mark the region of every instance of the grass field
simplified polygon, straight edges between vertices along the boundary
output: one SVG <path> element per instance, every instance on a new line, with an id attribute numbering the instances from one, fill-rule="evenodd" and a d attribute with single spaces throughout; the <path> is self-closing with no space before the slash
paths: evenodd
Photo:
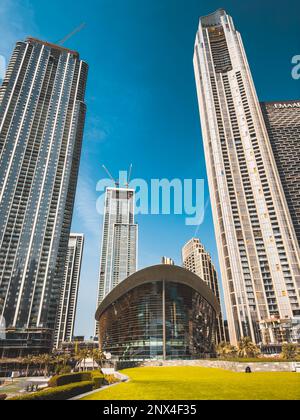
<path id="1" fill-rule="evenodd" d="M 214 369 L 195 367 L 162 367 L 158 368 L 140 368 L 124 370 L 122 373 L 130 377 L 130 382 L 121 384 L 104 390 L 83 399 L 85 400 L 229 400 L 300 400 L 300 375 L 295 373 L 257 373 L 249 374 L 232 372 L 218 369 Z"/>

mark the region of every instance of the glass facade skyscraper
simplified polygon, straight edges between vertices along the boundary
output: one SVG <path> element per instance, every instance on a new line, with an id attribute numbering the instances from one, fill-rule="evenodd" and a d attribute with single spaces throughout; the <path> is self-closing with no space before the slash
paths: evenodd
<path id="1" fill-rule="evenodd" d="M 195 45 L 194 62 L 205 154 L 213 213 L 231 342 L 235 345 L 243 337 L 250 337 L 256 343 L 268 346 L 275 346 L 287 341 L 299 341 L 300 303 L 300 256 L 298 243 L 274 157 L 268 133 L 258 99 L 240 34 L 235 28 L 232 18 L 222 9 L 201 19 Z"/>
<path id="2" fill-rule="evenodd" d="M 267 102 L 261 103 L 262 110 L 269 136 L 274 156 L 285 195 L 296 234 L 299 246 L 300 246 L 300 101 L 278 101 L 276 102 Z"/>
<path id="3" fill-rule="evenodd" d="M 201 243 L 199 239 L 193 238 L 183 247 L 182 251 L 182 255 L 183 267 L 197 275 L 210 289 L 216 297 L 219 303 L 221 302 L 217 271 L 212 261 L 210 254 L 206 251 L 204 247 Z M 217 319 L 216 338 L 215 342 L 218 344 L 226 341 L 224 324 L 222 315 L 221 313 Z"/>
<path id="4" fill-rule="evenodd" d="M 107 188 L 106 192 L 103 229 L 102 248 L 102 252 L 100 264 L 99 288 L 97 308 L 108 293 L 121 282 L 137 271 L 137 253 L 138 227 L 135 223 L 134 217 L 135 205 L 135 194 L 134 190 L 123 188 Z"/>
<path id="5" fill-rule="evenodd" d="M 79 53 L 29 37 L 26 41 L 17 43 L 0 90 L 0 314 L 5 318 L 7 330 L 6 340 L 0 342 L 0 347 L 4 355 L 16 355 L 33 352 L 47 352 L 52 347 L 54 330 L 68 244 L 78 173 L 86 109 L 84 99 L 88 68 L 87 64 L 80 60 Z"/>
<path id="6" fill-rule="evenodd" d="M 84 234 L 76 234 L 72 233 L 70 235 L 65 265 L 64 278 L 61 290 L 58 312 L 55 331 L 54 348 L 60 348 L 62 343 L 71 342 L 73 338 L 77 305 L 80 280 L 81 268 L 84 244 Z"/>

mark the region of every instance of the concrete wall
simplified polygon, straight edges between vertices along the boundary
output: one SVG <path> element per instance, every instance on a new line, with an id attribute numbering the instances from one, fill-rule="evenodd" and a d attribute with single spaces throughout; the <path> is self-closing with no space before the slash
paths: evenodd
<path id="1" fill-rule="evenodd" d="M 134 362 L 118 362 L 116 367 L 118 370 L 123 369 L 137 367 L 158 367 L 163 366 L 167 367 L 176 366 L 190 366 L 212 368 L 216 368 L 238 372 L 245 372 L 246 367 L 250 367 L 253 372 L 290 372 L 295 370 L 292 362 L 269 362 L 263 363 L 264 362 L 255 363 L 244 363 L 225 361 L 197 360 L 191 361 L 187 361 L 176 360 L 172 361 L 156 361 Z"/>

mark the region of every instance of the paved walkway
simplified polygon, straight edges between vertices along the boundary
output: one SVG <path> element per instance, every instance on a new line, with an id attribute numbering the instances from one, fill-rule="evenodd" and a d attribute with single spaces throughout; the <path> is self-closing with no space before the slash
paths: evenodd
<path id="1" fill-rule="evenodd" d="M 30 384 L 34 385 L 38 385 L 40 388 L 47 385 L 50 378 L 40 377 L 28 377 L 26 378 L 17 378 L 13 380 L 9 378 L 4 378 L 7 379 L 6 385 L 0 386 L 0 394 L 6 394 L 10 397 L 17 396 L 23 393 L 22 391 L 24 391 L 26 387 Z"/>

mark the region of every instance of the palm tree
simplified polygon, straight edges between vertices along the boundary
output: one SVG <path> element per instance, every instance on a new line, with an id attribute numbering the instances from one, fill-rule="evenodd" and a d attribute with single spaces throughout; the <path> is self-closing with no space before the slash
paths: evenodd
<path id="1" fill-rule="evenodd" d="M 102 369 L 103 361 L 106 359 L 104 353 L 99 349 L 95 349 L 92 351 L 92 355 L 93 361 L 97 363 L 100 369 L 101 367 Z"/>
<path id="2" fill-rule="evenodd" d="M 237 351 L 236 347 L 233 346 L 229 343 L 225 342 L 221 342 L 217 347 L 217 354 L 221 357 L 227 358 L 228 357 L 233 357 L 236 355 Z"/>
<path id="3" fill-rule="evenodd" d="M 63 353 L 65 354 L 57 354 L 55 355 L 53 363 L 55 364 L 55 370 L 58 374 L 61 369 L 59 368 L 62 367 L 65 372 L 66 368 L 69 364 L 72 358 L 71 357 L 68 353 Z"/>
<path id="4" fill-rule="evenodd" d="M 86 369 L 86 359 L 90 357 L 90 351 L 87 349 L 83 349 L 82 351 L 81 349 L 75 358 L 79 363 L 80 364 L 83 360 L 84 372 Z"/>
<path id="5" fill-rule="evenodd" d="M 79 344 L 77 340 L 76 339 L 75 344 L 74 352 L 75 358 L 78 354 Z"/>
<path id="6" fill-rule="evenodd" d="M 56 374 L 58 374 L 60 370 L 61 365 L 62 367 L 63 362 L 62 358 L 60 354 L 56 354 L 54 358 L 54 361 L 55 369 L 54 369 Z"/>
<path id="7" fill-rule="evenodd" d="M 52 362 L 53 364 L 53 359 L 51 355 L 49 354 L 45 354 L 40 356 L 41 358 L 42 363 L 44 366 L 45 367 L 44 371 L 44 375 L 46 378 L 49 374 L 49 367 Z"/>
<path id="8" fill-rule="evenodd" d="M 293 344 L 289 343 L 291 344 L 284 344 L 282 350 L 282 357 L 287 360 L 292 360 L 296 359 L 300 351 L 299 347 L 297 345 Z"/>
<path id="9" fill-rule="evenodd" d="M 219 343 L 216 349 L 218 356 L 225 356 L 226 354 L 227 345 L 229 345 L 225 342 L 220 342 L 222 343 Z"/>
<path id="10" fill-rule="evenodd" d="M 39 367 L 38 371 L 38 375 L 40 375 L 41 370 L 42 372 L 42 367 L 44 362 L 43 361 L 43 355 L 35 355 L 34 357 L 33 355 L 33 360 L 32 362 L 34 365 Z"/>
<path id="11" fill-rule="evenodd" d="M 22 359 L 22 362 L 25 366 L 26 364 L 26 377 L 28 377 L 29 373 L 30 366 L 34 364 L 34 357 L 30 355 L 27 356 Z"/>
<path id="12" fill-rule="evenodd" d="M 71 359 L 70 355 L 67 353 L 65 353 L 60 356 L 61 360 L 62 363 L 64 367 L 66 367 Z"/>
<path id="13" fill-rule="evenodd" d="M 244 358 L 256 357 L 261 353 L 257 345 L 252 342 L 251 338 L 247 337 L 246 337 L 239 341 L 238 346 L 238 351 L 237 353 L 239 357 Z"/>

